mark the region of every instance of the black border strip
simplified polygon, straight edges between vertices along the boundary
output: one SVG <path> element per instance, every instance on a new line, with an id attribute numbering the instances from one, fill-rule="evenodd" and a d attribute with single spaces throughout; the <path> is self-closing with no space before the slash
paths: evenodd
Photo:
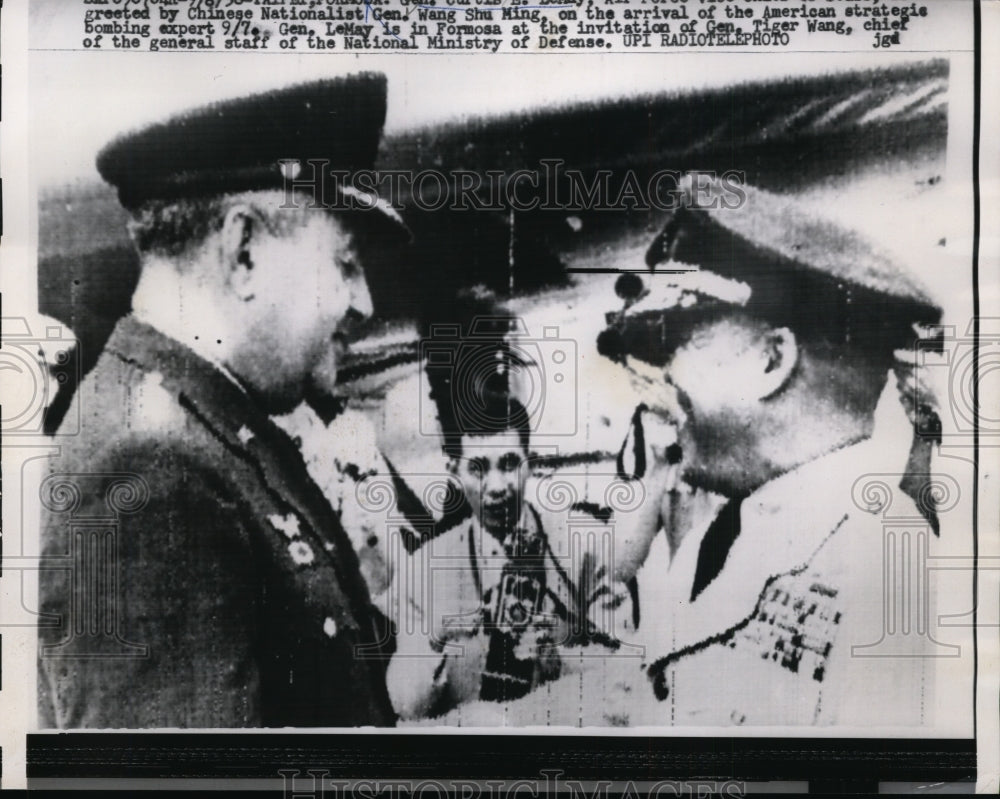
<path id="1" fill-rule="evenodd" d="M 27 779 L 81 778 L 281 778 L 280 770 L 320 770 L 324 779 L 544 779 L 543 770 L 561 769 L 561 779 L 641 781 L 709 779 L 734 780 L 900 780 L 955 781 L 976 778 L 976 748 L 974 739 L 717 738 L 641 736 L 592 737 L 588 736 L 428 734 L 217 733 L 89 733 L 33 734 L 27 737 Z"/>
<path id="2" fill-rule="evenodd" d="M 982 66 L 981 41 L 981 0 L 974 0 L 973 16 L 974 30 L 974 93 L 972 159 L 973 207 L 974 218 L 972 262 L 973 316 L 973 347 L 975 355 L 972 366 L 972 391 L 973 407 L 977 412 L 973 414 L 973 485 L 972 504 L 973 554 L 973 582 L 972 589 L 973 611 L 973 733 L 978 738 L 978 681 L 979 669 L 978 646 L 979 556 L 979 479 L 980 433 L 978 410 L 980 406 L 979 356 L 980 352 L 980 297 L 979 272 L 980 234 L 981 230 L 980 165 Z"/>

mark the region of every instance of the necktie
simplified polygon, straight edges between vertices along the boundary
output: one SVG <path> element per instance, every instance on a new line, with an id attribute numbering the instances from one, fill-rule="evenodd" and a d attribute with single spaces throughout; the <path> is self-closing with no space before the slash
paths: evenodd
<path id="1" fill-rule="evenodd" d="M 721 510 L 708 529 L 701 542 L 690 599 L 694 601 L 697 597 L 721 572 L 729 552 L 740 532 L 740 511 L 743 498 L 737 498 L 729 501 Z"/>

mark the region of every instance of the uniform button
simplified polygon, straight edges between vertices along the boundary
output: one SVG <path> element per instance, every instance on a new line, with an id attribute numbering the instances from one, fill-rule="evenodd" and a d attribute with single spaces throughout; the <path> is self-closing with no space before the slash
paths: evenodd
<path id="1" fill-rule="evenodd" d="M 330 617 L 327 617 L 324 622 L 323 629 L 324 633 L 331 638 L 335 636 L 337 632 L 337 625 L 334 619 Z"/>
<path id="2" fill-rule="evenodd" d="M 274 528 L 281 532 L 290 540 L 296 539 L 300 533 L 300 525 L 297 517 L 293 512 L 285 515 L 275 514 L 271 514 L 267 518 Z"/>
<path id="3" fill-rule="evenodd" d="M 299 540 L 293 540 L 288 547 L 289 553 L 295 563 L 300 566 L 311 564 L 314 560 L 315 556 L 310 546 L 305 541 Z"/>

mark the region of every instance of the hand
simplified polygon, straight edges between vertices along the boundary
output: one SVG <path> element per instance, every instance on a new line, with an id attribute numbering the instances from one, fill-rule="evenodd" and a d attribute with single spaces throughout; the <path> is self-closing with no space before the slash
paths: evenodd
<path id="1" fill-rule="evenodd" d="M 686 423 L 686 415 L 678 399 L 676 389 L 666 378 L 664 368 L 654 366 L 637 359 L 630 359 L 626 369 L 630 383 L 640 405 L 645 406 L 648 411 L 665 421 L 681 427 Z"/>
<path id="2" fill-rule="evenodd" d="M 663 521 L 662 508 L 667 498 L 676 488 L 679 481 L 682 452 L 678 440 L 678 427 L 671 419 L 640 405 L 636 410 L 618 458 L 618 471 L 623 480 L 642 480 L 645 499 L 634 511 L 615 514 L 615 578 L 621 580 L 629 580 L 645 560 L 653 540 Z"/>
<path id="3" fill-rule="evenodd" d="M 461 645 L 465 640 L 479 636 L 484 626 L 484 610 L 481 606 L 471 610 L 460 613 L 447 613 L 440 616 L 440 622 L 435 632 L 435 640 L 447 644 L 453 643 Z"/>
<path id="4" fill-rule="evenodd" d="M 451 638 L 445 653 L 445 668 L 443 676 L 448 686 L 451 698 L 457 705 L 478 700 L 490 645 L 490 635 L 480 629 L 477 633 L 464 632 Z"/>

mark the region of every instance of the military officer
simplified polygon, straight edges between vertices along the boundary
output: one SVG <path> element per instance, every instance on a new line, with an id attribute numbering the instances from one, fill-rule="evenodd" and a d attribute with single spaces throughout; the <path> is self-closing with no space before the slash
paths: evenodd
<path id="1" fill-rule="evenodd" d="M 44 492 L 39 705 L 41 726 L 103 728 L 393 725 L 368 594 L 353 549 L 335 513 L 307 472 L 296 446 L 268 418 L 301 402 L 311 375 L 321 364 L 329 372 L 372 307 L 364 270 L 365 249 L 399 231 L 399 219 L 374 198 L 353 211 L 316 208 L 316 196 L 288 194 L 288 161 L 325 160 L 330 170 L 350 171 L 373 166 L 386 110 L 385 77 L 367 72 L 207 106 L 118 139 L 98 154 L 97 167 L 133 216 L 130 230 L 142 264 L 130 314 L 119 322 L 97 364 L 79 388 L 83 427 L 54 461 Z M 80 519 L 99 519 L 114 532 L 94 561 Z M 328 200 L 341 188 L 323 185 Z"/>
<path id="2" fill-rule="evenodd" d="M 619 664 L 603 712 L 604 722 L 638 725 L 917 725 L 927 722 L 933 681 L 933 637 L 912 635 L 905 656 L 885 645 L 884 608 L 898 606 L 902 565 L 887 560 L 881 504 L 860 501 L 856 487 L 869 474 L 895 475 L 892 514 L 918 522 L 922 515 L 899 486 L 914 433 L 896 391 L 894 352 L 914 346 L 916 325 L 937 323 L 941 311 L 903 267 L 853 233 L 801 212 L 790 200 L 746 186 L 746 203 L 738 209 L 684 206 L 675 212 L 647 252 L 648 273 L 618 281 L 625 310 L 612 314 L 599 342 L 600 351 L 625 366 L 648 400 L 636 423 L 647 417 L 675 427 L 683 480 L 695 489 L 711 491 L 728 499 L 710 525 L 653 538 L 665 519 L 649 518 L 645 530 L 636 531 L 645 561 L 638 575 L 641 621 L 637 639 L 647 650 L 640 665 Z M 670 464 L 663 447 L 648 447 L 630 461 L 645 480 L 657 485 Z"/>

